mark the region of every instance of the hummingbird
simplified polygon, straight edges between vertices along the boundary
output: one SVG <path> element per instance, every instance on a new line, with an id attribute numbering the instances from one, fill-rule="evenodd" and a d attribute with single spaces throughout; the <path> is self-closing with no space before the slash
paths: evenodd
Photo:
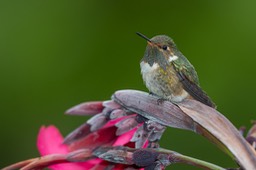
<path id="1" fill-rule="evenodd" d="M 193 99 L 198 101 L 213 108 L 216 108 L 215 104 L 212 101 L 204 91 L 200 88 L 198 76 L 193 66 L 183 54 L 179 50 L 173 40 L 169 37 L 165 35 L 157 35 L 150 39 L 141 33 L 137 32 L 136 34 L 143 38 L 147 41 L 146 49 L 143 57 L 140 62 L 141 72 L 144 82 L 150 93 L 160 97 L 160 99 L 167 100 L 175 103 L 183 101 L 185 99 Z"/>

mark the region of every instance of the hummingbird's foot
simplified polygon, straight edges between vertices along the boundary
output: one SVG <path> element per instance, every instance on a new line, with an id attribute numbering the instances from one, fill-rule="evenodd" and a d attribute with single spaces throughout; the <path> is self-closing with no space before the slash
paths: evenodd
<path id="1" fill-rule="evenodd" d="M 149 95 L 155 96 L 157 95 L 152 92 L 149 92 Z"/>
<path id="2" fill-rule="evenodd" d="M 159 105 L 163 103 L 164 101 L 168 101 L 169 100 L 164 98 L 160 98 L 158 99 L 157 100 L 157 104 Z"/>
<path id="3" fill-rule="evenodd" d="M 158 100 L 157 98 L 157 103 L 158 105 L 164 103 L 162 102 L 169 100 L 165 98 L 159 98 Z M 152 92 L 149 92 L 149 95 L 157 97 L 159 97 L 159 96 Z"/>

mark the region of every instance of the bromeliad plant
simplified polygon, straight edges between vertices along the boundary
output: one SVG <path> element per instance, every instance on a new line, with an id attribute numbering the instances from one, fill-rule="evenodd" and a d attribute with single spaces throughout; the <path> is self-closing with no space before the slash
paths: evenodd
<path id="1" fill-rule="evenodd" d="M 243 137 L 244 127 L 239 131 L 221 114 L 216 110 L 194 100 L 184 100 L 182 103 L 174 104 L 168 101 L 163 101 L 159 102 L 158 98 L 147 93 L 133 90 L 122 90 L 114 93 L 111 101 L 97 102 L 89 102 L 83 103 L 68 110 L 65 114 L 74 115 L 79 115 L 94 116 L 64 138 L 62 136 L 57 128 L 53 126 L 41 127 L 37 140 L 37 144 L 41 157 L 31 159 L 16 163 L 10 166 L 3 168 L 5 170 L 20 169 L 24 170 L 41 169 L 45 167 L 55 170 L 78 170 L 91 169 L 95 170 L 112 169 L 153 169 L 160 170 L 171 164 L 180 163 L 188 164 L 205 169 L 217 169 L 221 170 L 225 168 L 169 150 L 161 148 L 158 143 L 163 133 L 167 127 L 179 128 L 192 131 L 205 137 L 234 159 L 239 166 L 237 169 L 241 169 L 252 170 L 256 169 L 256 124 L 254 123 L 246 138 Z"/>

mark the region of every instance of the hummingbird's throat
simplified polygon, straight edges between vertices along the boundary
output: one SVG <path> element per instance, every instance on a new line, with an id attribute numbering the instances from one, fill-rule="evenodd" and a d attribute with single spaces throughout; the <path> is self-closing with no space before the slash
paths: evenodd
<path id="1" fill-rule="evenodd" d="M 170 62 L 174 61 L 178 59 L 178 56 L 174 55 L 170 55 L 168 61 Z"/>

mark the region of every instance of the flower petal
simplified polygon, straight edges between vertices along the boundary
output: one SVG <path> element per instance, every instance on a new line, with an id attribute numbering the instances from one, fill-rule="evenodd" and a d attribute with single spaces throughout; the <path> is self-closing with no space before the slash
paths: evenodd
<path id="1" fill-rule="evenodd" d="M 75 115 L 93 115 L 99 113 L 103 110 L 103 107 L 102 102 L 96 101 L 92 102 L 85 102 L 75 106 L 66 111 L 66 114 Z"/>
<path id="2" fill-rule="evenodd" d="M 63 154 L 68 153 L 68 149 L 67 146 L 62 144 L 63 140 L 63 138 L 58 129 L 54 126 L 47 126 L 49 127 L 42 126 L 40 129 L 37 140 L 37 146 L 39 151 L 42 156 L 55 153 L 59 153 Z"/>
<path id="3" fill-rule="evenodd" d="M 52 154 L 58 154 L 56 153 L 63 154 L 67 154 L 68 152 L 68 148 L 66 145 L 62 144 L 63 140 L 63 138 L 59 131 L 56 127 L 51 125 L 47 127 L 43 126 L 40 129 L 37 140 L 37 146 L 39 151 L 42 156 Z M 102 160 L 92 160 L 82 163 L 64 163 L 53 165 L 48 168 L 50 168 L 54 170 L 72 170 L 76 169 L 77 170 L 81 170 L 88 169 L 94 166 L 96 161 L 100 162 Z"/>
<path id="4" fill-rule="evenodd" d="M 112 126 L 106 128 L 102 128 L 95 132 L 90 133 L 90 134 L 85 137 L 80 139 L 73 142 L 68 145 L 70 151 L 72 151 L 83 148 L 89 148 L 93 150 L 99 146 L 103 145 L 107 145 L 111 146 L 115 140 L 116 139 L 115 130 L 116 132 L 116 127 Z"/>
<path id="5" fill-rule="evenodd" d="M 66 136 L 64 140 L 64 144 L 67 144 L 68 145 L 75 142 L 79 140 L 83 140 L 83 138 L 85 138 L 92 133 L 90 129 L 91 129 L 91 124 L 90 126 L 87 122 L 83 124 L 79 127 Z M 118 122 L 121 120 L 125 118 L 126 117 L 121 117 L 123 118 L 120 118 L 113 120 L 108 121 L 101 129 L 112 127 Z"/>
<path id="6" fill-rule="evenodd" d="M 68 134 L 65 138 L 63 142 L 63 143 L 69 145 L 67 144 L 73 143 L 73 142 L 82 138 L 86 136 L 92 132 L 90 130 L 91 126 L 89 124 L 85 123 L 83 124 L 73 131 Z"/>
<path id="7" fill-rule="evenodd" d="M 113 110 L 121 108 L 121 106 L 119 104 L 112 100 L 108 100 L 110 101 L 104 101 L 103 104 L 104 107 L 109 108 Z"/>
<path id="8" fill-rule="evenodd" d="M 131 116 L 120 121 L 115 125 L 117 128 L 116 135 L 118 136 L 123 134 L 133 129 L 138 126 L 138 123 L 136 119 L 135 120 L 136 115 L 132 115 L 134 116 Z"/>
<path id="9" fill-rule="evenodd" d="M 135 128 L 119 136 L 118 137 L 114 144 L 112 145 L 115 146 L 122 146 L 128 143 L 132 138 L 137 129 L 138 128 Z"/>

